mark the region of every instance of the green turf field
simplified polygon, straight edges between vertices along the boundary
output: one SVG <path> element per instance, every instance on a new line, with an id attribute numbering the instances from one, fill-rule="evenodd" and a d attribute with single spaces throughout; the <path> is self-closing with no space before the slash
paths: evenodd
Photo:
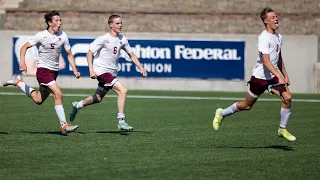
<path id="1" fill-rule="evenodd" d="M 66 136 L 59 135 L 59 129 L 57 117 L 54 110 L 53 98 L 49 97 L 43 105 L 39 106 L 35 105 L 28 97 L 20 95 L 2 95 L 6 92 L 14 93 L 21 92 L 16 88 L 0 88 L 0 180 L 23 179 L 129 179 L 271 179 L 320 179 L 320 133 L 319 129 L 320 121 L 320 102 L 300 102 L 301 99 L 320 100 L 320 95 L 313 95 L 293 94 L 294 100 L 288 130 L 297 137 L 297 141 L 289 142 L 277 136 L 277 131 L 279 123 L 280 101 L 266 101 L 267 98 L 277 98 L 264 93 L 261 100 L 256 104 L 251 111 L 238 113 L 225 119 L 219 131 L 215 132 L 212 128 L 212 119 L 216 108 L 230 106 L 235 100 L 219 100 L 211 97 L 243 98 L 244 93 L 194 92 L 146 91 L 129 91 L 126 107 L 127 122 L 136 129 L 132 132 L 125 133 L 117 131 L 117 122 L 116 115 L 117 111 L 115 94 L 111 93 L 99 104 L 81 109 L 74 123 L 81 126 L 77 131 Z M 67 117 L 71 109 L 70 105 L 72 101 L 83 99 L 85 95 L 93 94 L 94 90 L 74 90 L 64 89 L 64 106 Z M 190 97 L 206 97 L 209 99 L 190 99 Z M 163 96 L 158 99 L 152 96 Z"/>

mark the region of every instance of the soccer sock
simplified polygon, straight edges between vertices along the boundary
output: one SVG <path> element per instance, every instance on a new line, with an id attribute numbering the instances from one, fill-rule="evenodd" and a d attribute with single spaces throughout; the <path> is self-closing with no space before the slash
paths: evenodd
<path id="1" fill-rule="evenodd" d="M 34 90 L 35 92 L 35 90 L 27 85 L 22 81 L 20 81 L 17 85 L 26 95 L 30 97 L 30 95 Z"/>
<path id="2" fill-rule="evenodd" d="M 79 109 L 80 109 L 84 107 L 83 102 L 82 100 L 80 101 L 76 104 L 76 108 Z"/>
<path id="3" fill-rule="evenodd" d="M 125 114 L 123 113 L 118 113 L 117 117 L 119 121 L 120 124 L 125 123 Z"/>
<path id="4" fill-rule="evenodd" d="M 63 106 L 64 105 L 56 105 L 55 107 L 56 113 L 59 119 L 60 123 L 61 127 L 62 126 L 67 123 L 66 121 L 65 112 Z"/>
<path id="5" fill-rule="evenodd" d="M 223 117 L 233 114 L 239 111 L 236 106 L 237 102 L 233 104 L 232 105 L 225 109 L 223 109 L 222 114 Z"/>
<path id="6" fill-rule="evenodd" d="M 291 110 L 290 108 L 285 108 L 281 107 L 280 116 L 281 114 L 280 127 L 282 128 L 286 128 L 289 118 L 290 118 Z"/>

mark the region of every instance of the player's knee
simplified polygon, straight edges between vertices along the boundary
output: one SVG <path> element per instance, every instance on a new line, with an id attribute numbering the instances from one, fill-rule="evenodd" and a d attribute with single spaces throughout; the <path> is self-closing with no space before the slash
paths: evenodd
<path id="1" fill-rule="evenodd" d="M 55 99 L 59 99 L 62 100 L 63 94 L 62 96 L 62 92 L 56 92 L 54 95 Z"/>
<path id="2" fill-rule="evenodd" d="M 283 94 L 283 99 L 284 103 L 288 104 L 291 103 L 292 98 L 291 94 L 285 94 L 284 96 Z"/>
<path id="3" fill-rule="evenodd" d="M 40 105 L 44 102 L 43 101 L 41 97 L 41 95 L 42 94 L 38 93 L 39 94 L 35 93 L 30 96 L 32 100 L 33 100 L 35 104 Z"/>
<path id="4" fill-rule="evenodd" d="M 100 103 L 102 99 L 100 95 L 99 94 L 96 94 L 92 95 L 92 96 L 94 104 L 95 103 Z"/>
<path id="5" fill-rule="evenodd" d="M 35 100 L 35 102 L 34 100 L 35 104 L 39 105 L 43 104 L 43 101 L 41 100 Z"/>
<path id="6" fill-rule="evenodd" d="M 119 95 L 126 96 L 127 96 L 128 91 L 127 88 L 122 88 L 121 90 L 120 88 Z"/>

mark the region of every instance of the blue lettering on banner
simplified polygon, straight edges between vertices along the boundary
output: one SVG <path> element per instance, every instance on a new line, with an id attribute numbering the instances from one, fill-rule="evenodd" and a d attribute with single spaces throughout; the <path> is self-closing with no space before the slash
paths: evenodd
<path id="1" fill-rule="evenodd" d="M 163 77 L 186 78 L 210 78 L 233 79 L 244 79 L 245 41 L 216 41 L 194 40 L 143 40 L 133 39 L 128 41 L 132 49 L 139 59 L 141 63 L 147 72 L 149 77 Z M 86 54 L 89 48 L 89 44 L 95 39 L 81 38 L 69 38 L 71 49 L 76 61 L 77 69 L 81 72 L 82 76 L 89 76 L 89 72 L 86 58 Z M 133 77 L 141 76 L 140 71 L 125 52 L 121 51 L 118 70 L 118 76 Z M 13 38 L 14 45 L 13 52 L 14 64 L 13 62 L 13 73 L 19 73 L 19 53 L 20 47 L 31 37 L 23 36 L 18 36 Z M 60 61 L 60 75 L 73 75 L 71 67 L 68 63 L 67 54 L 63 51 Z M 26 60 L 28 67 L 35 67 L 35 60 L 37 57 L 37 49 L 34 47 L 27 51 Z M 36 71 L 32 70 L 29 75 L 34 75 Z"/>

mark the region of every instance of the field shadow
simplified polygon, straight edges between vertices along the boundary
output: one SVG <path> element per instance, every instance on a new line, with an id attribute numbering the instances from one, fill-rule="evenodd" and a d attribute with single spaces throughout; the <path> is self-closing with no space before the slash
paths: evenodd
<path id="1" fill-rule="evenodd" d="M 7 132 L 0 132 L 0 134 L 10 134 Z"/>
<path id="2" fill-rule="evenodd" d="M 277 145 L 269 145 L 271 146 L 256 147 L 252 147 L 236 146 L 219 146 L 216 148 L 227 148 L 242 149 L 277 149 L 287 151 L 293 151 L 293 148 L 289 146 Z"/>

